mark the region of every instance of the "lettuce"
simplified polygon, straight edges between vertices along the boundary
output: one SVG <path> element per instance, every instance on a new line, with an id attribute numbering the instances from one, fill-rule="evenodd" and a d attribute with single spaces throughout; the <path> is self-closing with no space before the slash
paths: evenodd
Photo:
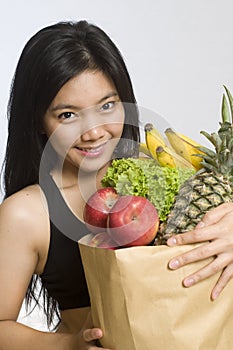
<path id="1" fill-rule="evenodd" d="M 108 169 L 106 174 L 102 180 L 102 185 L 105 187 L 114 187 L 119 194 L 124 195 L 133 195 L 146 197 L 153 203 L 157 210 L 161 221 L 165 221 L 181 185 L 184 181 L 192 176 L 195 172 L 195 170 L 188 168 L 172 168 L 159 166 L 152 158 L 129 158 L 127 159 L 117 159 L 113 160 L 111 165 Z"/>

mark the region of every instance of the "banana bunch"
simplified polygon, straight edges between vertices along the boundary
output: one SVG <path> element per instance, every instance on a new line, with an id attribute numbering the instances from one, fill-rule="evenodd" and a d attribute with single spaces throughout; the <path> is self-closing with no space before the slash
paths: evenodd
<path id="1" fill-rule="evenodd" d="M 165 130 L 165 133 L 171 145 L 176 152 L 176 153 L 180 155 L 190 163 L 193 165 L 196 170 L 198 170 L 202 168 L 202 163 L 201 165 L 202 157 L 197 156 L 199 155 L 197 154 L 202 154 L 204 153 L 197 148 L 202 146 L 201 145 L 188 137 L 185 135 L 176 132 L 170 128 L 169 128 Z"/>
<path id="2" fill-rule="evenodd" d="M 201 164 L 202 158 L 197 155 L 200 154 L 204 154 L 198 149 L 201 145 L 196 142 L 188 137 L 182 134 L 175 132 L 172 128 L 167 128 L 164 133 L 165 133 L 167 140 L 165 138 L 151 123 L 147 123 L 144 128 L 145 133 L 145 137 L 146 143 L 141 143 L 139 148 L 140 152 L 156 160 L 161 166 L 176 167 L 187 167 L 192 168 L 197 170 L 201 169 L 202 165 Z"/>

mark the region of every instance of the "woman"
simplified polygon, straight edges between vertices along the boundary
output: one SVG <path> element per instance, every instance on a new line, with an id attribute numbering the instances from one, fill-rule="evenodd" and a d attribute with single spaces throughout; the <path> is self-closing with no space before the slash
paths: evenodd
<path id="1" fill-rule="evenodd" d="M 78 248 L 77 240 L 87 232 L 83 220 L 83 208 L 87 197 L 101 186 L 101 180 L 113 157 L 123 157 L 138 156 L 137 146 L 139 141 L 138 115 L 131 83 L 125 64 L 118 50 L 109 38 L 101 29 L 84 21 L 76 23 L 59 23 L 43 29 L 33 36 L 25 46 L 16 69 L 9 104 L 9 131 L 5 163 L 5 198 L 0 209 L 0 276 L 1 280 L 0 299 L 0 342 L 3 349 L 42 349 L 47 350 L 98 349 L 98 341 L 103 334 L 101 329 L 93 328 L 89 316 L 90 302 Z M 203 240 L 202 233 L 208 232 L 208 239 L 212 241 L 210 251 L 191 251 L 185 256 L 176 259 L 181 265 L 211 255 L 217 255 L 216 262 L 224 260 L 225 265 L 220 263 L 218 269 L 224 268 L 227 273 L 217 285 L 224 285 L 231 276 L 231 267 L 233 259 L 233 240 L 230 236 L 231 219 L 227 212 L 232 213 L 232 205 L 220 207 L 204 218 L 205 227 L 183 235 L 177 235 L 175 244 L 190 243 Z M 53 316 L 57 314 L 61 320 L 55 332 L 40 332 L 16 322 L 25 294 L 28 302 L 35 297 L 35 285 L 38 275 L 42 282 L 44 296 L 47 301 L 44 306 L 49 325 L 52 325 Z M 193 280 L 204 278 L 218 270 L 213 262 L 208 269 L 208 273 L 193 274 Z M 224 223 L 224 219 L 228 221 L 226 226 L 223 238 L 219 229 Z"/>
<path id="2" fill-rule="evenodd" d="M 89 311 L 90 302 L 77 243 L 77 239 L 88 232 L 82 220 L 82 215 L 85 198 L 100 187 L 100 182 L 112 157 L 136 155 L 139 138 L 138 115 L 130 79 L 122 58 L 117 48 L 102 30 L 84 21 L 76 23 L 60 23 L 43 29 L 30 39 L 23 51 L 16 69 L 9 104 L 9 132 L 5 164 L 5 186 L 6 198 L 1 206 L 0 219 L 0 268 L 1 284 L 5 288 L 0 293 L 0 342 L 4 349 L 70 349 L 97 349 L 93 342 L 102 336 L 101 329 L 92 329 L 89 320 L 84 324 Z M 36 331 L 16 322 L 25 293 L 28 301 L 34 297 L 35 278 L 31 279 L 33 275 L 40 276 L 47 301 L 45 307 L 48 323 L 52 323 L 53 315 L 59 311 L 61 322 L 56 333 L 45 333 Z M 83 193 L 86 188 L 89 192 Z"/>

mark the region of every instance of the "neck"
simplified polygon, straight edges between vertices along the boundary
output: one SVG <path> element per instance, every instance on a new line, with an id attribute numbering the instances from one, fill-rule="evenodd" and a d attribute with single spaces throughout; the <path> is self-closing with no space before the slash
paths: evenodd
<path id="1" fill-rule="evenodd" d="M 86 172 L 79 170 L 73 168 L 69 166 L 65 166 L 61 169 L 62 168 L 57 167 L 52 170 L 51 175 L 63 196 L 68 205 L 74 214 L 81 220 L 83 220 L 83 211 L 85 204 L 90 196 L 98 189 L 102 187 L 101 185 L 101 181 L 103 177 L 106 172 L 110 162 L 97 171 L 90 172 Z"/>
<path id="2" fill-rule="evenodd" d="M 91 172 L 87 171 L 83 171 L 82 169 L 78 169 L 64 163 L 62 168 L 58 165 L 50 172 L 55 181 L 58 187 L 63 190 L 67 188 L 78 187 L 82 193 L 90 194 L 94 193 L 97 189 L 101 188 L 101 181 L 106 172 L 108 167 L 110 166 L 110 162 L 99 169 Z"/>

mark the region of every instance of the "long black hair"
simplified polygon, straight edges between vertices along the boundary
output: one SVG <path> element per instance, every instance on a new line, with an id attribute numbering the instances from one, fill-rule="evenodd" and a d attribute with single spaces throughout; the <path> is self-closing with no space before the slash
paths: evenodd
<path id="1" fill-rule="evenodd" d="M 138 153 L 135 144 L 139 144 L 138 111 L 131 81 L 121 53 L 106 33 L 98 27 L 85 21 L 77 22 L 61 22 L 49 26 L 40 30 L 28 41 L 23 50 L 18 63 L 12 83 L 8 107 L 8 136 L 4 168 L 4 182 L 5 198 L 29 185 L 39 183 L 39 172 L 41 157 L 48 138 L 42 131 L 43 118 L 49 106 L 63 85 L 72 78 L 88 69 L 101 71 L 112 80 L 118 92 L 120 99 L 124 103 L 125 113 L 125 123 L 121 139 L 117 147 L 119 156 L 133 156 Z M 27 301 L 35 297 L 33 293 L 35 280 L 32 280 L 27 293 Z M 46 310 L 49 324 L 52 320 L 52 313 L 56 308 L 54 303 L 52 308 Z"/>
<path id="2" fill-rule="evenodd" d="M 63 22 L 42 29 L 30 39 L 24 48 L 18 63 L 12 84 L 11 92 L 8 107 L 9 122 L 8 127 L 8 137 L 5 161 L 5 175 L 4 180 L 6 197 L 27 186 L 38 182 L 39 167 L 42 153 L 48 138 L 41 132 L 43 118 L 51 102 L 65 83 L 78 74 L 88 69 L 97 69 L 102 71 L 112 80 L 125 107 L 126 111 L 125 124 L 122 136 L 124 147 L 120 150 L 121 154 L 132 156 L 135 152 L 135 143 L 125 144 L 125 140 L 139 141 L 138 118 L 135 97 L 133 91 L 131 81 L 123 59 L 118 49 L 107 35 L 98 27 L 85 21 L 77 22 Z"/>

